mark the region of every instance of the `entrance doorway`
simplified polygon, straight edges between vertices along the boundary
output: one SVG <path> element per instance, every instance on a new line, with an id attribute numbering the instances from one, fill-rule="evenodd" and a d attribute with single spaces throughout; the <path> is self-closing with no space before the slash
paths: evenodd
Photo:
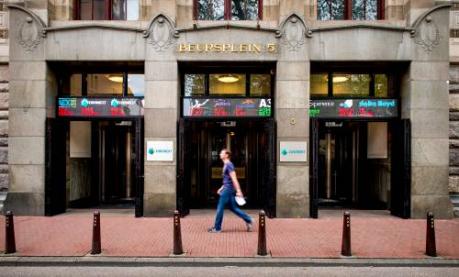
<path id="1" fill-rule="evenodd" d="M 243 193 L 246 198 L 248 208 L 262 208 L 269 209 L 270 215 L 274 217 L 275 195 L 275 174 L 274 125 L 272 120 L 258 121 L 224 121 L 218 120 L 214 121 L 182 120 L 179 127 L 182 131 L 179 140 L 179 177 L 188 176 L 178 180 L 178 205 L 186 214 L 189 208 L 197 209 L 202 208 L 214 208 L 218 200 L 217 190 L 222 184 L 222 170 L 223 164 L 219 157 L 220 151 L 225 147 L 233 153 L 231 159 L 235 166 L 237 176 Z"/>
<path id="2" fill-rule="evenodd" d="M 98 176 L 100 176 L 99 185 L 101 189 L 99 203 L 106 205 L 115 205 L 133 206 L 136 193 L 134 174 L 135 169 L 134 166 L 134 132 L 132 124 L 128 122 L 114 123 L 116 122 L 97 122 L 94 127 L 97 131 L 98 140 L 97 159 L 99 163 L 98 168 Z"/>
<path id="3" fill-rule="evenodd" d="M 409 204 L 410 170 L 409 154 L 410 148 L 408 143 L 410 135 L 408 122 L 398 120 L 391 122 L 345 121 L 315 120 L 311 121 L 311 211 L 311 217 L 317 217 L 317 207 L 336 207 L 366 209 L 390 209 L 393 214 L 403 217 L 409 217 Z"/>
<path id="4" fill-rule="evenodd" d="M 52 215 L 65 212 L 66 208 L 135 208 L 135 216 L 143 216 L 143 136 L 142 131 L 143 119 L 123 121 L 108 120 L 72 121 L 48 119 L 46 190 L 46 215 Z"/>

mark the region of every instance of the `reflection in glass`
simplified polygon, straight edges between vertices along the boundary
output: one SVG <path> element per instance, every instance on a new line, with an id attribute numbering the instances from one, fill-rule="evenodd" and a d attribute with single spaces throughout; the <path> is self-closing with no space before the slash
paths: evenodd
<path id="1" fill-rule="evenodd" d="M 126 18 L 126 0 L 112 0 L 112 19 L 115 20 L 125 20 Z"/>
<path id="2" fill-rule="evenodd" d="M 340 97 L 365 97 L 369 96 L 370 86 L 370 82 L 371 78 L 369 74 L 333 74 L 333 95 Z"/>
<path id="3" fill-rule="evenodd" d="M 245 74 L 209 74 L 209 94 L 212 95 L 237 96 L 245 96 L 246 90 L 246 78 Z"/>
<path id="4" fill-rule="evenodd" d="M 196 96 L 200 96 L 205 94 L 205 75 L 203 74 L 185 74 L 184 77 L 184 95 L 185 97 Z"/>
<path id="5" fill-rule="evenodd" d="M 201 20 L 224 20 L 224 0 L 198 0 L 198 19 Z"/>
<path id="6" fill-rule="evenodd" d="M 345 4 L 345 0 L 319 0 L 317 1 L 318 9 L 317 7 L 318 15 L 318 19 L 321 20 L 340 20 L 344 19 Z"/>
<path id="7" fill-rule="evenodd" d="M 119 73 L 120 74 L 115 74 L 109 73 L 111 74 L 87 74 L 87 85 L 88 95 L 122 95 L 123 91 L 123 74 Z"/>
<path id="8" fill-rule="evenodd" d="M 83 20 L 92 20 L 92 0 L 80 0 L 80 19 Z"/>
<path id="9" fill-rule="evenodd" d="M 106 1 L 104 0 L 93 0 L 93 17 L 89 19 L 98 20 L 103 20 L 108 19 L 108 16 L 106 14 Z"/>
<path id="10" fill-rule="evenodd" d="M 251 74 L 250 77 L 250 96 L 255 97 L 270 96 L 271 92 L 271 75 L 269 74 Z"/>
<path id="11" fill-rule="evenodd" d="M 232 11 L 232 15 L 231 19 L 234 20 L 254 20 L 258 19 L 258 0 L 232 0 L 232 8 L 231 13 Z"/>
<path id="12" fill-rule="evenodd" d="M 73 96 L 81 96 L 82 94 L 82 74 L 72 74 L 70 78 L 70 95 Z"/>
<path id="13" fill-rule="evenodd" d="M 127 0 L 127 20 L 138 20 L 139 18 L 139 0 Z"/>
<path id="14" fill-rule="evenodd" d="M 321 73 L 319 74 L 311 74 L 310 87 L 310 91 L 311 97 L 327 97 L 328 95 L 328 74 L 326 73 Z"/>
<path id="15" fill-rule="evenodd" d="M 353 0 L 352 3 L 352 19 L 355 20 L 376 20 L 377 18 L 377 12 L 378 0 Z"/>
<path id="16" fill-rule="evenodd" d="M 144 97 L 145 87 L 144 78 L 144 74 L 128 74 L 127 90 L 127 94 L 131 96 L 131 95 L 137 97 Z"/>
<path id="17" fill-rule="evenodd" d="M 385 98 L 383 97 L 388 97 L 388 78 L 386 74 L 376 74 L 375 77 L 375 97 L 380 97 Z"/>

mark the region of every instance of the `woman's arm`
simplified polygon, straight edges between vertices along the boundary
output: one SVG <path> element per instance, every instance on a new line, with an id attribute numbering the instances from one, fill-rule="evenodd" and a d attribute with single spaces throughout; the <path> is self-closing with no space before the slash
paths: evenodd
<path id="1" fill-rule="evenodd" d="M 241 197 L 243 196 L 242 192 L 240 188 L 240 185 L 237 179 L 236 172 L 234 171 L 232 171 L 229 173 L 232 180 L 233 185 L 236 191 L 236 195 Z"/>

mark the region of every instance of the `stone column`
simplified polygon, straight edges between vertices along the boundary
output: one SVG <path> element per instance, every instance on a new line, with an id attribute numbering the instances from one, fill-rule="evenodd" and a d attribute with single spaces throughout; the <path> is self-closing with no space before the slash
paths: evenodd
<path id="1" fill-rule="evenodd" d="M 38 17 L 25 9 L 11 7 L 10 12 L 10 34 L 20 34 L 10 36 L 10 74 L 11 78 L 10 85 L 9 124 L 9 154 L 10 185 L 5 205 L 5 210 L 10 210 L 19 215 L 44 215 L 45 139 L 45 122 L 47 111 L 47 91 L 50 86 L 47 79 L 48 71 L 44 56 L 44 39 L 41 35 L 44 25 Z"/>
<path id="2" fill-rule="evenodd" d="M 292 15 L 284 21 L 281 27 L 282 36 L 276 76 L 275 109 L 275 115 L 277 123 L 277 154 L 279 150 L 280 141 L 304 141 L 309 142 L 309 64 L 307 48 L 307 41 L 305 36 L 306 28 L 301 17 L 296 15 Z M 278 217 L 305 217 L 309 216 L 309 169 L 308 162 L 280 162 L 278 159 L 277 168 L 277 210 L 276 212 Z M 285 36 L 287 32 L 290 36 Z"/>
<path id="3" fill-rule="evenodd" d="M 427 211 L 432 211 L 437 218 L 448 218 L 452 216 L 452 208 L 448 193 L 449 154 L 448 127 L 449 114 L 448 99 L 449 44 L 448 37 L 449 27 L 449 8 L 443 8 L 433 12 L 424 18 L 416 28 L 416 32 L 413 38 L 413 46 L 412 50 L 413 56 L 408 75 L 404 82 L 402 94 L 402 117 L 411 119 L 412 131 L 412 175 L 411 198 L 411 217 L 416 218 L 424 218 Z"/>
<path id="4" fill-rule="evenodd" d="M 179 104 L 177 62 L 175 56 L 175 42 L 173 24 L 169 19 L 164 16 L 160 15 L 153 20 L 153 24 L 149 30 L 150 34 L 146 41 L 145 76 L 146 87 L 145 96 L 145 113 L 144 118 L 145 124 L 145 153 L 147 150 L 146 145 L 147 141 L 172 141 L 174 146 L 174 161 L 146 161 L 146 152 L 145 156 L 144 207 L 144 216 L 167 216 L 172 215 L 176 207 L 176 156 L 177 146 L 176 133 Z M 152 32 L 156 32 L 153 37 Z"/>

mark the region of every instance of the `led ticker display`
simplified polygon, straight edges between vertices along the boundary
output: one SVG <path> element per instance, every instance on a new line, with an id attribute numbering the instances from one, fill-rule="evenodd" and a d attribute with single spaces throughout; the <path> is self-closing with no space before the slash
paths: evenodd
<path id="1" fill-rule="evenodd" d="M 217 99 L 211 98 L 185 98 L 183 101 L 183 116 L 186 117 L 269 117 L 272 115 L 271 108 L 271 98 L 221 98 Z"/>
<path id="2" fill-rule="evenodd" d="M 393 118 L 398 117 L 398 101 L 395 99 L 331 99 L 327 100 L 311 100 L 310 103 L 309 116 L 312 118 L 334 118 L 332 119 L 341 118 Z"/>
<path id="3" fill-rule="evenodd" d="M 58 110 L 57 112 L 59 117 L 84 118 L 95 118 L 99 117 L 104 118 L 126 118 L 143 116 L 143 98 L 94 98 L 72 97 L 58 97 Z"/>

